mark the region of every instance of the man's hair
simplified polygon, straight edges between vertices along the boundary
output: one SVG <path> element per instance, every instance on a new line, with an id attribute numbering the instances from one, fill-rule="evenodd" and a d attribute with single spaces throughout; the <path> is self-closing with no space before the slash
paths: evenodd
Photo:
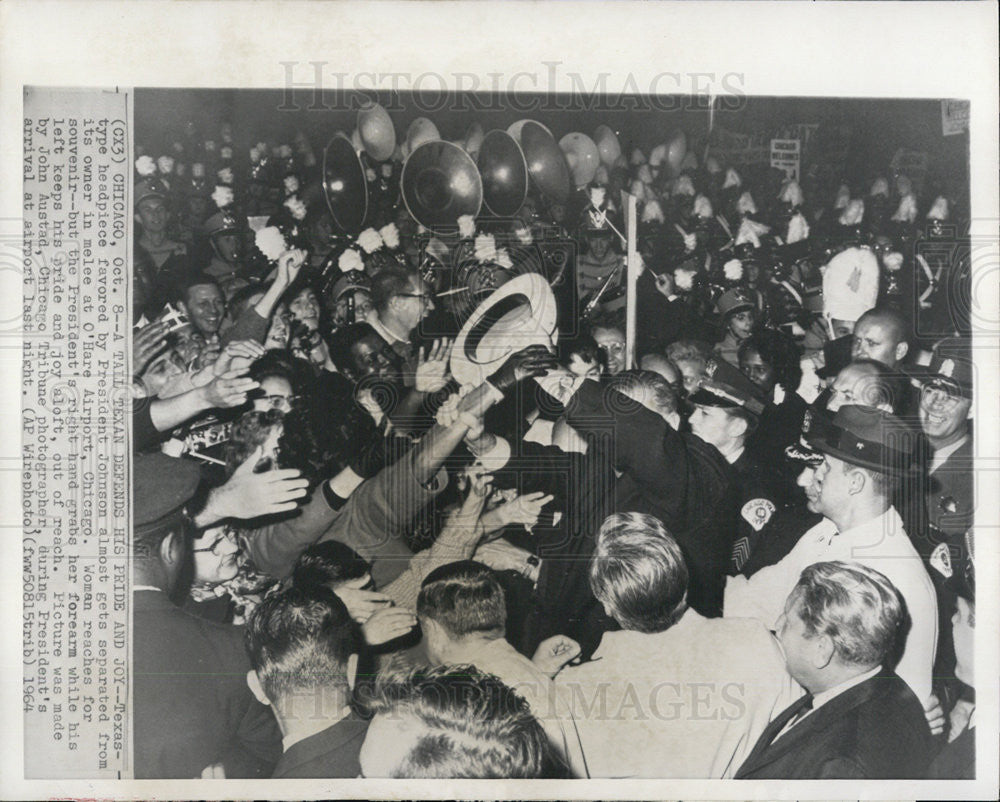
<path id="1" fill-rule="evenodd" d="M 905 603 L 892 582 L 880 572 L 861 564 L 837 561 L 816 563 L 803 570 L 792 594 L 796 602 L 794 613 L 800 617 L 810 635 L 827 635 L 832 639 L 837 657 L 844 663 L 868 667 L 884 662 L 896 649 L 897 641 L 907 622 Z"/>
<path id="2" fill-rule="evenodd" d="M 876 306 L 863 314 L 855 324 L 855 330 L 864 320 L 876 319 L 891 329 L 894 340 L 898 343 L 909 342 L 911 338 L 909 323 L 899 311 L 889 306 Z"/>
<path id="3" fill-rule="evenodd" d="M 390 266 L 382 269 L 372 280 L 371 296 L 372 304 L 376 311 L 381 313 L 386 310 L 391 299 L 398 295 L 412 292 L 411 281 L 420 281 L 420 275 L 415 271 L 397 267 Z"/>
<path id="4" fill-rule="evenodd" d="M 471 664 L 412 670 L 404 675 L 384 674 L 380 676 L 368 705 L 372 715 L 383 715 L 392 720 L 413 718 L 422 726 L 409 751 L 392 772 L 392 777 L 486 779 L 540 777 L 548 757 L 548 741 L 542 726 L 533 715 L 525 699 L 494 676 L 482 673 Z"/>
<path id="5" fill-rule="evenodd" d="M 171 301 L 175 303 L 179 302 L 188 303 L 188 294 L 191 288 L 198 286 L 211 285 L 215 287 L 225 296 L 217 279 L 208 273 L 193 271 L 187 271 L 178 275 L 173 284 L 171 296 Z"/>
<path id="6" fill-rule="evenodd" d="M 679 340 L 669 344 L 666 348 L 666 355 L 675 365 L 680 361 L 687 361 L 699 363 L 704 366 L 712 355 L 712 347 L 705 341 L 690 339 L 688 340 Z"/>
<path id="7" fill-rule="evenodd" d="M 677 543 L 659 520 L 649 515 L 634 512 L 613 514 L 606 519 L 598 532 L 596 548 L 590 564 L 590 586 L 596 598 L 601 601 L 623 628 L 646 633 L 662 632 L 677 622 L 685 611 L 689 576 L 685 560 Z"/>
<path id="8" fill-rule="evenodd" d="M 632 399 L 644 396 L 650 396 L 657 410 L 666 415 L 678 412 L 679 402 L 676 390 L 663 376 L 652 371 L 634 369 L 621 372 L 609 380 L 609 386 Z"/>
<path id="9" fill-rule="evenodd" d="M 604 364 L 604 354 L 590 334 L 582 333 L 574 337 L 561 339 L 557 347 L 558 357 L 562 364 L 568 365 L 573 355 L 577 355 L 581 361 L 600 365 Z"/>
<path id="10" fill-rule="evenodd" d="M 505 636 L 506 604 L 503 589 L 493 570 L 484 564 L 471 560 L 464 560 L 442 566 L 434 570 L 423 580 L 417 603 L 417 614 L 422 618 L 433 620 L 443 627 L 450 637 L 459 638 L 472 633 L 482 633 L 499 638 Z"/>
<path id="11" fill-rule="evenodd" d="M 348 686 L 347 668 L 349 657 L 360 650 L 359 632 L 342 601 L 328 588 L 316 585 L 308 587 L 291 587 L 265 598 L 248 618 L 245 634 L 245 645 L 251 666 L 256 673 L 269 700 L 276 702 L 292 693 Z"/>
<path id="12" fill-rule="evenodd" d="M 792 393 L 796 391 L 802 379 L 802 372 L 800 363 L 802 352 L 800 348 L 790 336 L 778 330 L 764 328 L 756 331 L 739 345 L 738 358 L 742 361 L 748 352 L 757 353 L 763 361 L 773 369 L 776 383 L 781 386 L 786 393 Z"/>
<path id="13" fill-rule="evenodd" d="M 357 552 L 349 546 L 335 540 L 329 540 L 309 546 L 300 556 L 293 568 L 291 581 L 293 587 L 305 588 L 317 585 L 331 587 L 347 581 L 361 578 L 370 572 L 370 564 Z"/>
<path id="14" fill-rule="evenodd" d="M 623 312 L 604 312 L 591 318 L 588 327 L 588 332 L 592 338 L 595 331 L 599 329 L 610 330 L 615 330 L 624 335 L 626 326 Z"/>
<path id="15" fill-rule="evenodd" d="M 169 535 L 174 534 L 182 538 L 186 533 L 186 524 L 183 516 L 179 510 L 176 515 L 151 525 L 134 527 L 131 551 L 133 560 L 150 564 L 160 561 L 160 551 L 163 543 Z"/>
<path id="16" fill-rule="evenodd" d="M 304 360 L 295 356 L 289 349 L 273 349 L 267 351 L 252 363 L 248 372 L 249 377 L 259 383 L 268 378 L 281 378 L 287 380 L 292 389 L 293 394 L 300 395 L 305 392 L 310 382 L 311 375 L 311 366 Z"/>
<path id="17" fill-rule="evenodd" d="M 273 427 L 282 425 L 283 414 L 279 410 L 271 409 L 266 411 L 249 411 L 243 414 L 232 426 L 230 437 L 225 449 L 227 474 L 231 475 L 254 451 L 266 441 Z"/>

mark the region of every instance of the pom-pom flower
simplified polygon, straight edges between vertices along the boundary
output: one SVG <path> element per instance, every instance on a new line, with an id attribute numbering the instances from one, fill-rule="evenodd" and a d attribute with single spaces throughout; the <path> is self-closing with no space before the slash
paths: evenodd
<path id="1" fill-rule="evenodd" d="M 931 220 L 946 221 L 949 216 L 948 200 L 942 196 L 938 196 L 933 203 L 931 208 L 927 214 L 927 219 Z"/>
<path id="2" fill-rule="evenodd" d="M 283 144 L 278 147 L 277 152 L 277 156 L 284 159 L 291 158 L 293 154 L 293 150 L 291 146 L 287 144 Z"/>
<path id="3" fill-rule="evenodd" d="M 400 238 L 399 231 L 395 223 L 391 222 L 380 228 L 378 232 L 384 244 L 388 249 L 393 250 L 399 247 L 400 243 Z"/>
<path id="4" fill-rule="evenodd" d="M 345 273 L 354 270 L 364 270 L 364 264 L 360 255 L 355 249 L 346 249 L 340 256 L 338 260 L 338 267 Z"/>
<path id="5" fill-rule="evenodd" d="M 204 147 L 206 152 L 214 152 L 216 149 L 216 142 L 213 140 L 205 140 Z"/>
<path id="6" fill-rule="evenodd" d="M 166 155 L 162 155 L 156 160 L 157 167 L 160 173 L 167 176 L 173 172 L 175 164 L 175 160 L 173 157 Z"/>
<path id="7" fill-rule="evenodd" d="M 461 215 L 457 221 L 460 237 L 466 239 L 473 237 L 475 233 L 475 221 L 472 215 Z"/>
<path id="8" fill-rule="evenodd" d="M 743 266 L 741 261 L 737 259 L 731 259 L 724 264 L 723 269 L 724 276 L 727 280 L 735 282 L 741 280 L 743 276 Z"/>
<path id="9" fill-rule="evenodd" d="M 532 243 L 533 239 L 531 231 L 527 226 L 520 226 L 514 230 L 514 235 L 521 244 L 527 245 Z"/>
<path id="10" fill-rule="evenodd" d="M 234 181 L 234 174 L 231 167 L 225 167 L 217 171 L 217 177 L 222 184 L 231 185 Z"/>
<path id="11" fill-rule="evenodd" d="M 740 214 L 757 214 L 757 208 L 753 198 L 749 190 L 742 193 L 737 202 L 737 209 Z"/>
<path id="12" fill-rule="evenodd" d="M 695 215 L 701 218 L 706 219 L 710 218 L 714 216 L 714 211 L 710 201 L 705 195 L 699 195 L 695 198 L 693 210 Z"/>
<path id="13" fill-rule="evenodd" d="M 292 195 L 298 192 L 300 185 L 297 176 L 293 175 L 288 175 L 283 180 L 283 184 L 286 195 Z"/>
<path id="14" fill-rule="evenodd" d="M 263 154 L 259 147 L 260 146 L 252 146 L 249 153 L 251 163 L 256 164 L 261 160 Z"/>
<path id="15" fill-rule="evenodd" d="M 693 288 L 695 271 L 684 269 L 677 269 L 674 274 L 675 287 L 679 290 L 684 291 L 689 291 Z"/>
<path id="16" fill-rule="evenodd" d="M 797 181 L 790 180 L 785 183 L 778 199 L 785 203 L 789 204 L 793 207 L 800 207 L 803 203 L 803 193 Z"/>
<path id="17" fill-rule="evenodd" d="M 759 248 L 761 245 L 759 237 L 770 230 L 768 226 L 748 219 L 744 219 L 738 231 L 737 236 L 735 241 L 735 245 L 739 245 L 749 243 L 755 248 Z"/>
<path id="18" fill-rule="evenodd" d="M 383 246 L 383 240 L 377 231 L 373 228 L 367 228 L 360 233 L 357 239 L 357 245 L 367 254 L 372 254 Z"/>
<path id="19" fill-rule="evenodd" d="M 606 196 L 606 189 L 603 187 L 592 187 L 589 192 L 590 202 L 593 207 L 600 208 L 604 203 Z"/>
<path id="20" fill-rule="evenodd" d="M 883 177 L 878 177 L 873 183 L 870 192 L 870 196 L 883 196 L 888 197 L 889 193 L 888 181 Z"/>
<path id="21" fill-rule="evenodd" d="M 216 205 L 219 209 L 223 209 L 234 202 L 234 193 L 231 187 L 225 186 L 216 186 L 211 196 Z"/>
<path id="22" fill-rule="evenodd" d="M 675 180 L 672 195 L 675 196 L 684 195 L 693 197 L 696 193 L 692 181 L 690 177 L 686 175 L 682 175 Z"/>
<path id="23" fill-rule="evenodd" d="M 683 233 L 683 239 L 686 252 L 691 252 L 695 250 L 697 246 L 697 238 L 695 234 L 687 233 Z"/>
<path id="24" fill-rule="evenodd" d="M 474 245 L 474 249 L 475 259 L 480 262 L 492 262 L 496 260 L 497 256 L 497 251 L 494 236 L 487 234 L 475 236 Z"/>
<path id="25" fill-rule="evenodd" d="M 287 245 L 281 232 L 276 226 L 267 226 L 256 232 L 255 239 L 255 243 L 257 247 L 269 261 L 276 261 L 287 249 Z"/>
<path id="26" fill-rule="evenodd" d="M 864 214 L 864 204 L 862 200 L 858 199 L 852 199 L 845 209 L 838 221 L 840 225 L 851 226 L 860 225 Z"/>
<path id="27" fill-rule="evenodd" d="M 298 221 L 301 221 L 305 219 L 307 212 L 307 208 L 304 202 L 300 200 L 297 196 L 293 195 L 284 201 L 284 205 L 289 211 L 294 219 Z"/>
<path id="28" fill-rule="evenodd" d="M 156 173 L 157 169 L 156 163 L 150 155 L 139 156 L 135 163 L 136 172 L 143 177 L 148 177 Z"/>
<path id="29" fill-rule="evenodd" d="M 641 222 L 645 223 L 650 222 L 659 222 L 661 223 L 665 221 L 665 217 L 659 202 L 655 200 L 650 200 L 644 206 L 642 214 Z"/>
<path id="30" fill-rule="evenodd" d="M 227 145 L 220 148 L 220 158 L 225 161 L 231 161 L 233 157 L 233 149 L 231 145 Z"/>
<path id="31" fill-rule="evenodd" d="M 192 177 L 198 179 L 204 178 L 205 174 L 205 168 L 204 164 L 200 162 L 197 162 L 192 165 Z"/>
<path id="32" fill-rule="evenodd" d="M 809 237 L 809 227 L 807 221 L 801 212 L 797 212 L 789 221 L 786 240 L 789 245 L 806 239 Z"/>
<path id="33" fill-rule="evenodd" d="M 896 272 L 901 269 L 903 262 L 903 254 L 894 251 L 886 254 L 883 258 L 883 263 L 886 269 L 891 272 Z"/>
<path id="34" fill-rule="evenodd" d="M 500 267 L 507 269 L 513 269 L 513 263 L 508 251 L 504 248 L 497 249 L 495 261 Z"/>
<path id="35" fill-rule="evenodd" d="M 723 186 L 723 190 L 730 187 L 734 187 L 738 188 L 742 186 L 742 179 L 735 169 L 729 168 L 727 171 Z"/>
<path id="36" fill-rule="evenodd" d="M 911 193 L 903 196 L 896 212 L 892 218 L 893 221 L 898 222 L 912 223 L 916 218 L 917 214 L 917 205 L 915 196 Z"/>

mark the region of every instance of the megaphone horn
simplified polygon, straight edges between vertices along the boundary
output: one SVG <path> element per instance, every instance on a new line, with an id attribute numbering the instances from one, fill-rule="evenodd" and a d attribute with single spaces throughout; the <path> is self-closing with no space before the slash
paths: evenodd
<path id="1" fill-rule="evenodd" d="M 528 171 L 525 157 L 519 145 L 509 133 L 501 130 L 492 130 L 484 136 L 479 150 L 477 163 L 483 186 L 483 199 L 486 206 L 493 214 L 502 217 L 513 216 L 519 211 L 527 195 L 528 181 Z"/>
<path id="2" fill-rule="evenodd" d="M 568 198 L 571 190 L 569 169 L 563 152 L 548 129 L 535 121 L 526 121 L 521 129 L 521 142 L 532 183 L 541 194 L 550 200 L 563 205 Z"/>
<path id="3" fill-rule="evenodd" d="M 391 119 L 386 111 L 380 104 L 373 102 L 359 110 L 357 120 L 357 130 L 364 149 L 373 160 L 380 162 L 389 159 L 393 154 L 396 144 L 395 130 Z"/>
<path id="4" fill-rule="evenodd" d="M 351 140 L 344 134 L 338 133 L 329 141 L 324 150 L 322 169 L 322 188 L 329 209 L 335 223 L 344 233 L 353 234 L 359 232 L 367 215 L 368 201 L 368 191 L 364 168 Z"/>
<path id="5" fill-rule="evenodd" d="M 456 226 L 459 217 L 466 215 L 477 216 L 481 210 L 483 198 L 483 184 L 474 161 L 463 149 L 451 142 L 437 140 L 424 143 L 412 151 L 404 164 L 401 177 L 402 196 L 407 209 L 416 221 L 431 231 L 441 233 Z"/>

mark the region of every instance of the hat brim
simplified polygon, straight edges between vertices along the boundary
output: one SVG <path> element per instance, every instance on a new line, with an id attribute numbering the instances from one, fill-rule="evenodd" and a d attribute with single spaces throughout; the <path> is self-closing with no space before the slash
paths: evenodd
<path id="1" fill-rule="evenodd" d="M 806 442 L 817 451 L 858 467 L 896 476 L 906 473 L 906 465 L 910 463 L 908 458 L 900 452 L 882 447 L 864 450 L 874 455 L 869 458 L 852 448 L 846 446 L 845 440 L 851 443 L 861 442 L 845 430 L 832 426 L 831 431 L 806 437 Z M 832 437 L 837 437 L 837 442 L 830 441 Z"/>
<path id="2" fill-rule="evenodd" d="M 555 345 L 558 336 L 556 300 L 546 279 L 537 273 L 526 273 L 505 283 L 482 302 L 464 324 L 455 341 L 450 362 L 451 373 L 459 384 L 477 386 L 502 365 L 512 353 L 534 344 Z"/>
<path id="3" fill-rule="evenodd" d="M 901 372 L 908 377 L 922 385 L 938 380 L 953 384 L 958 387 L 963 397 L 971 400 L 973 397 L 973 389 L 971 384 L 937 372 L 926 366 L 915 365 L 902 368 Z"/>

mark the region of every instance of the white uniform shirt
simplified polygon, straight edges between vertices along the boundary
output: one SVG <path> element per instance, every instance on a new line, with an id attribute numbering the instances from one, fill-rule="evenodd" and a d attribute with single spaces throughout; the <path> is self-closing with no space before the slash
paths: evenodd
<path id="1" fill-rule="evenodd" d="M 755 617 L 772 628 L 783 612 L 787 597 L 796 584 L 803 569 L 818 562 L 835 561 L 857 562 L 884 574 L 898 589 L 906 603 L 912 622 L 903 653 L 895 672 L 906 682 L 923 704 L 931 694 L 931 677 L 937 641 L 938 612 L 935 590 L 922 561 L 905 532 L 902 521 L 894 508 L 890 507 L 884 514 L 840 534 L 831 520 L 825 519 L 804 534 L 790 553 L 777 564 L 764 568 L 748 579 L 741 576 L 729 577 L 725 588 L 724 613 L 726 617 Z"/>

